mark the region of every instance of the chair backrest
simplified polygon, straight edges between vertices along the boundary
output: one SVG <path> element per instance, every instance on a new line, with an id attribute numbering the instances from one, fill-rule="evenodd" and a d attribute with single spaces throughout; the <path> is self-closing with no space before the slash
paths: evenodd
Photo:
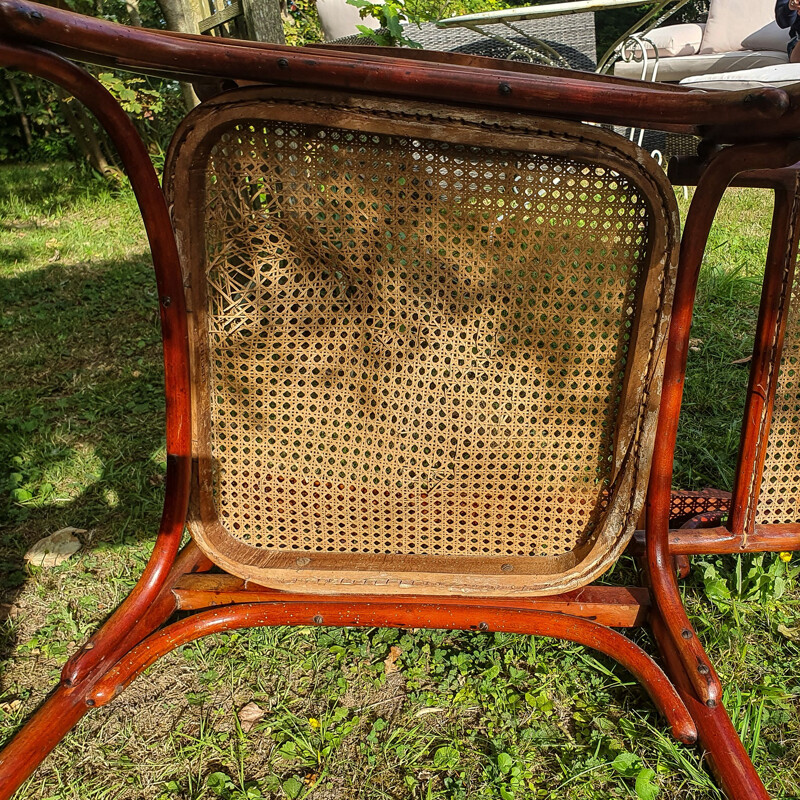
<path id="1" fill-rule="evenodd" d="M 191 532 L 210 558 L 234 574 L 265 585 L 320 591 L 506 594 L 549 594 L 586 584 L 611 565 L 632 534 L 643 504 L 655 426 L 679 232 L 674 195 L 658 165 L 632 144 L 596 127 L 440 105 L 254 87 L 226 94 L 195 109 L 175 134 L 165 181 L 183 259 L 190 314 L 197 472 Z"/>

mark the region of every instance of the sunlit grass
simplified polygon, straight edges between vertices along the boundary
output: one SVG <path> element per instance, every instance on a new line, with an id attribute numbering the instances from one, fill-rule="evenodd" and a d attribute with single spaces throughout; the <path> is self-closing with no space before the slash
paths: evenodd
<path id="1" fill-rule="evenodd" d="M 577 800 L 635 797 L 635 773 L 650 768 L 662 799 L 717 800 L 721 797 L 696 750 L 677 745 L 633 678 L 609 660 L 570 643 L 517 636 L 415 631 L 275 628 L 216 635 L 172 652 L 107 708 L 88 714 L 20 794 L 25 798 L 133 800 L 311 798 L 322 800 L 495 800 L 502 797 Z M 0 737 L 13 731 L 55 683 L 60 665 L 125 595 L 143 567 L 161 509 L 164 470 L 162 385 L 155 289 L 146 245 L 132 195 L 112 192 L 80 171 L 60 166 L 0 168 L 0 489 L 3 493 L 0 545 L 7 619 L 0 644 Z M 730 488 L 748 365 L 733 364 L 751 348 L 770 213 L 767 193 L 739 190 L 725 198 L 700 286 L 675 482 L 688 489 L 712 484 Z M 800 646 L 780 631 L 797 629 L 798 588 L 793 578 L 781 599 L 749 600 L 747 584 L 737 593 L 737 574 L 748 574 L 753 558 L 697 559 L 685 592 L 693 620 L 728 686 L 727 705 L 775 798 L 794 798 L 800 781 Z M 54 570 L 23 572 L 20 559 L 30 542 L 68 525 L 88 530 L 82 552 Z M 734 593 L 730 602 L 708 602 L 704 580 L 726 580 Z M 245 733 L 236 712 L 254 701 L 266 715 Z M 759 569 L 774 582 L 791 569 L 768 555 Z M 399 648 L 398 672 L 388 674 L 384 662 L 393 646 Z M 635 632 L 635 641 L 650 649 L 646 633 Z"/>

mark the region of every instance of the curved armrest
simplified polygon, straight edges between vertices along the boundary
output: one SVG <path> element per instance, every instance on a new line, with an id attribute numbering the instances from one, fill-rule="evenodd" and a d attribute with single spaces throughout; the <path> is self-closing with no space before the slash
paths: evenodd
<path id="1" fill-rule="evenodd" d="M 466 103 L 570 119 L 694 133 L 713 129 L 715 141 L 760 140 L 793 134 L 800 125 L 800 88 L 787 90 L 772 88 L 738 92 L 678 91 L 640 82 L 616 80 L 564 70 L 533 68 L 523 71 L 508 62 L 492 61 L 492 67 L 459 65 L 426 53 L 424 59 L 360 52 L 301 48 L 232 40 L 219 41 L 210 37 L 133 28 L 21 0 L 0 0 L 0 40 L 43 46 L 75 60 L 106 65 L 137 72 L 154 73 L 188 81 L 209 78 L 365 92 L 383 96 L 399 96 L 460 104 Z"/>

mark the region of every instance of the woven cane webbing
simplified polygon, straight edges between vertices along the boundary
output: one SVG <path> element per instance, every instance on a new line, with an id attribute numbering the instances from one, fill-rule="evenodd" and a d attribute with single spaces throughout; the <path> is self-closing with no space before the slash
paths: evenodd
<path id="1" fill-rule="evenodd" d="M 800 275 L 796 272 L 791 294 L 776 392 L 756 517 L 756 523 L 800 523 Z"/>
<path id="2" fill-rule="evenodd" d="M 208 438 L 210 512 L 243 559 L 265 554 L 328 555 L 345 570 L 365 558 L 497 558 L 511 571 L 513 558 L 528 558 L 537 574 L 576 567 L 604 523 L 609 502 L 617 505 L 610 544 L 632 533 L 641 498 L 641 433 L 648 396 L 643 387 L 657 372 L 657 343 L 664 329 L 665 258 L 651 274 L 653 217 L 641 186 L 611 167 L 578 160 L 568 153 L 584 147 L 578 136 L 546 144 L 551 152 L 536 152 L 496 146 L 497 137 L 519 133 L 452 119 L 425 127 L 437 136 L 419 136 L 419 115 L 336 109 L 276 107 L 217 126 L 207 144 L 204 211 L 193 232 L 206 240 L 192 279 L 199 331 L 197 366 L 207 377 L 207 395 L 199 401 L 200 439 Z M 645 277 L 656 307 L 642 320 L 638 308 Z M 633 345 L 640 360 L 634 380 L 625 382 Z M 621 404 L 631 402 L 625 433 L 617 425 Z"/>

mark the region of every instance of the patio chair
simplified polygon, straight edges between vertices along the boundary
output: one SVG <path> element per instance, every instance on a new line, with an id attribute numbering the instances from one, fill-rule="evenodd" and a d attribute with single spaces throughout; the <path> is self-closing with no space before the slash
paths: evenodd
<path id="1" fill-rule="evenodd" d="M 681 606 L 675 575 L 675 556 L 727 547 L 751 550 L 759 542 L 726 529 L 689 535 L 669 530 L 671 513 L 693 502 L 670 495 L 672 464 L 695 282 L 711 218 L 724 188 L 740 172 L 789 166 L 800 157 L 792 95 L 780 89 L 704 96 L 682 89 L 443 53 L 387 56 L 373 50 L 297 49 L 131 29 L 19 0 L 0 0 L 0 63 L 55 81 L 92 110 L 117 146 L 140 204 L 156 271 L 165 356 L 168 460 L 164 513 L 151 560 L 137 587 L 101 629 L 67 661 L 58 688 L 0 754 L 0 799 L 9 798 L 75 723 L 92 708 L 109 702 L 160 655 L 211 632 L 266 625 L 386 626 L 516 632 L 561 637 L 596 649 L 623 664 L 643 684 L 681 742 L 700 740 L 732 800 L 768 797 L 722 705 L 720 683 Z M 208 99 L 183 120 L 169 149 L 163 195 L 148 155 L 125 113 L 90 75 L 66 58 L 200 81 Z M 672 189 L 656 163 L 632 143 L 583 120 L 612 124 L 621 120 L 684 132 L 711 132 L 711 144 L 752 137 L 718 153 L 710 144 L 684 234 L 677 278 L 679 223 Z M 642 587 L 591 585 L 628 546 L 641 557 Z M 640 625 L 650 621 L 667 671 L 615 628 Z M 788 195 L 782 196 L 772 249 L 796 257 L 796 235 L 787 236 Z M 781 526 L 771 541 L 783 550 L 800 548 L 800 526 Z M 649 490 L 647 535 L 634 532 Z M 193 542 L 178 552 L 187 521 Z M 196 612 L 165 625 L 176 610 Z"/>

